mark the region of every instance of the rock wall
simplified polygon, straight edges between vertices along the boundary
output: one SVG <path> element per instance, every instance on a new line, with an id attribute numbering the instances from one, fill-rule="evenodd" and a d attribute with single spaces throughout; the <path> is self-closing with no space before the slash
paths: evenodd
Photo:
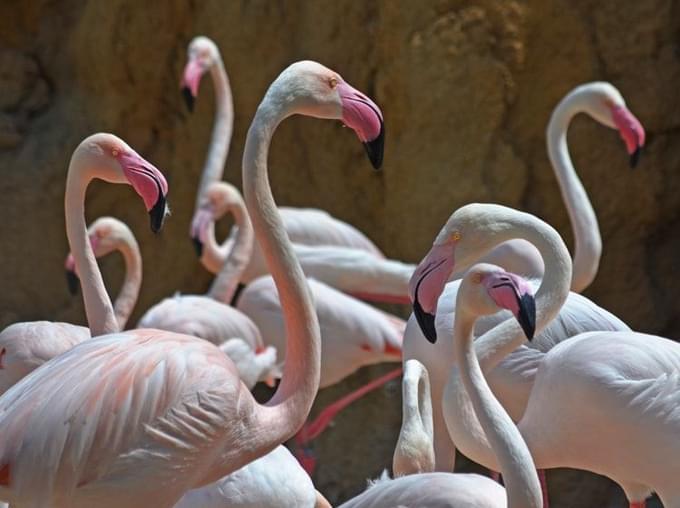
<path id="1" fill-rule="evenodd" d="M 300 58 L 316 59 L 341 72 L 346 79 L 376 99 L 385 113 L 387 132 L 384 171 L 371 172 L 360 145 L 338 124 L 298 118 L 289 119 L 277 132 L 270 159 L 272 185 L 280 204 L 321 207 L 363 229 L 391 256 L 417 262 L 450 212 L 471 200 L 497 202 L 533 212 L 557 227 L 571 245 L 569 222 L 545 152 L 544 130 L 553 106 L 574 85 L 595 79 L 614 82 L 647 130 L 648 140 L 639 168 L 631 172 L 619 135 L 583 117 L 575 118 L 569 136 L 572 157 L 598 214 L 605 248 L 598 277 L 586 294 L 639 330 L 677 337 L 680 289 L 676 283 L 680 250 L 680 179 L 674 175 L 680 159 L 679 54 L 680 4 L 667 0 L 622 3 L 615 0 L 407 1 L 166 1 L 4 0 L 0 5 L 0 181 L 3 217 L 0 223 L 0 326 L 18 320 L 45 318 L 83 322 L 82 303 L 68 298 L 61 271 L 66 248 L 62 200 L 66 169 L 71 151 L 83 137 L 97 130 L 117 133 L 167 173 L 173 216 L 161 236 L 152 236 L 140 204 L 127 188 L 94 183 L 88 197 L 88 220 L 107 213 L 127 221 L 138 236 L 146 263 L 145 279 L 136 317 L 157 300 L 176 291 L 203 292 L 210 279 L 196 261 L 187 234 L 193 198 L 210 133 L 213 110 L 210 79 L 206 79 L 194 115 L 185 112 L 177 89 L 187 43 L 196 33 L 210 36 L 220 45 L 234 91 L 236 113 L 234 137 L 225 178 L 240 183 L 240 156 L 248 124 L 265 88 L 284 66 Z M 375 476 L 388 464 L 399 421 L 399 390 L 396 384 L 354 406 L 318 444 L 322 463 L 315 481 L 334 503 L 362 489 L 364 477 Z M 580 481 L 578 492 L 558 498 L 553 506 L 624 506 L 608 483 L 575 473 L 554 473 L 555 485 Z M 114 293 L 123 274 L 119 259 L 107 259 L 101 264 Z M 320 396 L 324 401 L 379 372 L 373 368 Z M 581 485 L 594 481 L 593 494 Z"/>

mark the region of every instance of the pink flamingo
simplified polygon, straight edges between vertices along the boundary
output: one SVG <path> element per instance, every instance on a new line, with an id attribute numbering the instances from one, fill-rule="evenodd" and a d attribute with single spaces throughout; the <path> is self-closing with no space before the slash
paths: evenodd
<path id="1" fill-rule="evenodd" d="M 217 108 L 210 146 L 198 190 L 191 234 L 203 265 L 211 272 L 217 274 L 223 266 L 234 243 L 234 234 L 221 246 L 216 244 L 213 225 L 209 224 L 208 234 L 202 233 L 198 228 L 211 213 L 202 209 L 207 204 L 206 193 L 210 184 L 221 180 L 233 130 L 233 105 L 230 85 L 219 50 L 213 41 L 203 36 L 198 36 L 191 41 L 188 48 L 188 59 L 181 84 L 182 92 L 188 107 L 192 111 L 203 74 L 209 71 L 213 80 Z M 311 245 L 332 245 L 350 247 L 368 252 L 375 257 L 382 258 L 382 253 L 366 236 L 354 227 L 335 218 L 322 210 L 281 207 L 279 211 L 282 217 L 285 230 L 293 243 Z M 256 277 L 269 273 L 260 246 L 256 244 L 240 280 L 246 284 Z M 209 248 L 203 249 L 204 241 Z"/>
<path id="2" fill-rule="evenodd" d="M 66 323 L 43 321 L 16 323 L 9 326 L 0 333 L 0 394 L 6 391 L 19 380 L 50 359 L 71 348 L 94 335 L 110 332 L 119 331 L 124 325 L 135 302 L 140 279 L 136 279 L 132 271 L 127 271 L 130 277 L 126 279 L 116 300 L 115 313 L 115 321 L 102 321 L 106 316 L 99 314 L 89 321 L 89 328 Z M 145 204 L 150 214 L 152 231 L 160 230 L 166 212 L 165 195 L 167 185 L 161 174 L 140 157 L 122 141 L 111 137 L 110 143 L 121 146 L 125 151 L 118 151 L 116 157 L 124 164 L 125 182 L 133 186 L 137 192 L 147 192 L 147 196 L 151 196 L 149 187 L 160 189 L 158 200 L 152 203 L 149 197 L 144 198 Z M 134 252 L 127 252 L 126 262 L 133 261 Z M 88 306 L 87 298 L 94 296 L 90 290 L 84 296 Z M 103 172 L 104 176 L 108 177 L 108 172 Z M 111 170 L 106 165 L 104 170 Z M 72 286 L 74 280 L 69 279 Z"/>
<path id="3" fill-rule="evenodd" d="M 525 411 L 520 416 L 518 426 L 539 468 L 571 467 L 593 471 L 611 478 L 622 486 L 633 506 L 641 506 L 651 490 L 657 490 L 665 506 L 680 506 L 676 481 L 669 479 L 678 475 L 671 455 L 678 451 L 674 440 L 680 425 L 671 415 L 676 401 L 663 395 L 675 381 L 680 360 L 680 347 L 670 341 L 632 332 L 605 331 L 580 334 L 559 344 L 543 355 L 531 376 L 532 385 Z M 427 263 L 443 262 L 453 264 L 452 255 L 464 263 L 509 237 L 523 237 L 533 242 L 542 253 L 546 267 L 546 274 L 536 295 L 536 331 L 543 330 L 556 315 L 569 296 L 569 286 L 572 276 L 569 254 L 557 233 L 545 223 L 530 215 L 499 206 L 476 204 L 461 208 L 452 215 L 442 230 L 440 238 L 458 238 L 444 249 L 434 247 L 427 259 Z M 497 465 L 460 383 L 458 372 L 454 368 L 451 372 L 442 401 L 445 420 L 450 436 L 464 454 L 488 467 Z M 484 371 L 488 372 L 524 341 L 521 331 L 507 319 L 475 341 L 476 353 Z M 448 268 L 425 275 L 419 266 L 420 281 L 418 295 L 434 296 L 444 285 Z"/>
<path id="4" fill-rule="evenodd" d="M 394 462 L 395 474 L 404 473 L 409 475 L 379 482 L 360 495 L 344 504 L 341 508 L 372 508 L 401 506 L 438 507 L 542 507 L 541 489 L 530 452 L 510 417 L 492 393 L 484 377 L 473 344 L 473 327 L 478 316 L 493 314 L 502 308 L 512 312 L 529 338 L 533 336 L 535 317 L 535 307 L 530 285 L 519 277 L 493 265 L 481 264 L 472 267 L 465 275 L 456 298 L 456 316 L 453 335 L 457 356 L 457 362 L 465 391 L 472 403 L 471 412 L 478 416 L 481 428 L 491 444 L 489 448 L 505 478 L 505 490 L 488 478 L 472 474 L 420 473 L 434 468 L 434 454 L 432 446 L 432 413 L 427 411 L 430 404 L 427 371 L 416 359 L 405 362 L 403 422 Z"/>
<path id="5" fill-rule="evenodd" d="M 636 163 L 639 149 L 644 143 L 644 131 L 638 121 L 628 110 L 619 92 L 611 84 L 598 82 L 577 87 L 565 97 L 555 109 L 547 129 L 548 151 L 573 225 L 575 236 L 574 271 L 572 289 L 581 291 L 589 285 L 597 271 L 601 250 L 601 241 L 596 218 L 588 198 L 571 162 L 566 142 L 566 131 L 571 118 L 579 112 L 586 112 L 605 126 L 618 129 L 632 158 L 631 163 Z M 572 293 L 555 321 L 534 340 L 530 347 L 518 348 L 489 375 L 489 383 L 516 422 L 524 412 L 537 367 L 545 353 L 558 343 L 581 332 L 598 330 L 629 331 L 626 324 L 589 300 Z M 437 470 L 451 471 L 455 460 L 455 447 L 446 430 L 440 403 L 453 355 L 452 343 L 443 340 L 432 346 L 426 342 L 416 319 L 419 315 L 427 330 L 426 336 L 432 338 L 436 333 L 432 310 L 437 306 L 436 300 L 432 300 L 424 313 L 417 313 L 409 319 L 404 337 L 404 359 L 417 358 L 426 366 L 432 378 L 435 448 L 437 459 Z M 452 332 L 455 298 L 458 282 L 447 283 L 437 311 L 436 327 L 448 335 Z M 507 251 L 507 241 L 501 244 L 508 254 L 515 255 L 503 260 L 503 256 L 470 258 L 469 262 L 481 260 L 503 266 L 510 271 L 536 277 L 536 273 L 529 273 L 507 263 L 524 252 L 538 252 L 529 242 L 521 240 L 529 249 Z M 507 318 L 507 314 L 500 314 L 494 318 L 484 318 L 478 323 L 477 333 L 481 334 L 499 322 Z M 458 274 L 468 266 L 457 259 L 455 265 Z M 443 244 L 452 239 L 437 237 L 434 245 Z M 440 268 L 449 272 L 450 259 Z M 414 276 L 412 283 L 416 283 L 420 276 Z"/>
<path id="6" fill-rule="evenodd" d="M 281 507 L 312 508 L 330 508 L 328 501 L 316 490 L 309 476 L 300 466 L 294 457 L 284 446 L 280 445 L 271 452 L 213 483 L 187 492 L 173 508 L 223 508 L 227 506 L 231 508 L 277 508 Z"/>
<path id="7" fill-rule="evenodd" d="M 268 183 L 266 162 L 269 143 L 276 127 L 285 117 L 298 113 L 345 121 L 365 144 L 372 163 L 378 167 L 382 160 L 382 115 L 376 105 L 341 79 L 339 75 L 315 62 L 298 62 L 285 69 L 270 87 L 255 116 L 247 138 L 243 162 L 245 195 L 253 224 L 283 298 L 286 311 L 287 361 L 278 391 L 266 405 L 259 405 L 238 378 L 234 365 L 211 343 L 188 336 L 154 330 L 135 330 L 98 337 L 82 343 L 28 375 L 0 398 L 0 424 L 5 438 L 0 442 L 0 498 L 19 505 L 89 507 L 114 507 L 173 506 L 186 490 L 213 482 L 274 449 L 303 425 L 319 385 L 320 347 L 318 324 L 304 278 L 284 232 Z M 67 231 L 84 291 L 101 295 L 85 308 L 89 317 L 106 313 L 105 323 L 115 324 L 115 318 L 87 239 L 83 214 L 85 192 L 88 180 L 100 175 L 113 182 L 124 182 L 129 154 L 121 144 L 112 144 L 110 138 L 92 138 L 77 149 L 70 165 L 66 197 Z M 145 201 L 151 202 L 160 195 L 160 186 L 141 186 Z"/>

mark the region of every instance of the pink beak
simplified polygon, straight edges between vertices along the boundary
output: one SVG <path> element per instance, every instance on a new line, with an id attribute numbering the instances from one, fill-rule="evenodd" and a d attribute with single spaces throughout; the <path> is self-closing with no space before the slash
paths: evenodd
<path id="1" fill-rule="evenodd" d="M 641 149 L 644 145 L 645 141 L 645 131 L 638 119 L 624 106 L 615 106 L 611 108 L 613 120 L 619 131 L 621 137 L 624 141 L 628 152 L 630 156 L 630 163 L 631 167 L 635 167 L 638 163 Z"/>
<path id="2" fill-rule="evenodd" d="M 342 103 L 343 123 L 354 130 L 365 147 L 368 156 L 375 169 L 379 169 L 382 164 L 384 148 L 384 132 L 383 115 L 379 107 L 369 98 L 345 82 L 339 82 L 337 87 Z"/>
<path id="3" fill-rule="evenodd" d="M 522 278 L 514 274 L 502 271 L 499 271 L 486 275 L 482 281 L 490 296 L 499 307 L 511 311 L 521 326 L 530 341 L 533 337 L 535 332 L 536 316 L 535 301 L 533 295 L 533 290 L 529 283 Z"/>
<path id="4" fill-rule="evenodd" d="M 168 190 L 168 185 L 166 180 L 162 173 L 154 166 L 132 150 L 126 153 L 120 152 L 117 158 L 128 181 L 143 200 L 146 208 L 150 215 L 151 221 L 151 228 L 153 232 L 157 232 L 161 229 L 167 210 L 166 201 L 166 197 Z"/>
<path id="5" fill-rule="evenodd" d="M 409 283 L 409 295 L 413 304 L 414 313 L 425 336 L 432 343 L 436 342 L 436 332 L 434 323 L 438 299 L 443 291 L 447 281 L 455 266 L 455 259 L 454 254 L 455 244 L 450 243 L 439 245 L 434 245 L 418 266 L 413 274 Z"/>
<path id="6" fill-rule="evenodd" d="M 180 85 L 182 94 L 185 100 L 188 109 L 192 112 L 194 108 L 195 99 L 197 96 L 200 82 L 203 72 L 201 65 L 194 59 L 190 59 L 185 67 L 182 80 Z"/>

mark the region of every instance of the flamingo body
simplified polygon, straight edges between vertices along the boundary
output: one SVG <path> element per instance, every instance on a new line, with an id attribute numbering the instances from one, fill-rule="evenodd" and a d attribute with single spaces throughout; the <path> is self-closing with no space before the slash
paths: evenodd
<path id="1" fill-rule="evenodd" d="M 312 508 L 316 507 L 317 495 L 311 479 L 288 450 L 283 446 L 278 446 L 273 451 L 236 471 L 207 486 L 192 490 L 186 493 L 173 508 L 223 508 L 227 506 L 231 508 L 276 508 L 281 507 Z"/>
<path id="2" fill-rule="evenodd" d="M 475 474 L 457 474 L 437 472 L 405 476 L 393 479 L 383 479 L 377 481 L 361 494 L 343 504 L 338 508 L 392 508 L 396 507 L 413 508 L 505 508 L 507 504 L 505 489 L 497 483 L 486 477 Z"/>
<path id="3" fill-rule="evenodd" d="M 0 394 L 4 393 L 13 385 L 29 373 L 50 359 L 70 349 L 81 342 L 90 338 L 90 330 L 86 327 L 57 322 L 37 321 L 16 323 L 5 328 L 0 334 Z"/>
<path id="4" fill-rule="evenodd" d="M 230 457 L 235 466 L 213 467 L 230 454 L 230 447 L 243 438 L 244 426 L 253 405 L 240 398 L 241 385 L 233 363 L 214 346 L 206 341 L 157 330 L 136 330 L 128 332 L 106 335 L 85 341 L 37 369 L 7 391 L 0 401 L 0 424 L 5 436 L 0 445 L 0 461 L 12 487 L 0 485 L 0 498 L 21 504 L 19 500 L 30 498 L 33 506 L 60 506 L 59 493 L 69 492 L 72 507 L 171 506 L 188 489 L 213 481 L 248 462 L 246 453 Z M 225 415 L 241 415 L 240 423 L 225 424 Z M 55 393 L 59 393 L 60 404 L 53 403 Z"/>
<path id="5" fill-rule="evenodd" d="M 337 383 L 363 366 L 384 362 L 399 362 L 404 322 L 398 318 L 391 316 L 319 282 L 308 278 L 308 284 L 313 296 L 320 325 L 322 345 L 321 358 L 321 388 Z M 245 288 L 237 303 L 239 310 L 251 317 L 261 332 L 265 343 L 275 346 L 279 352 L 285 350 L 286 338 L 284 333 L 282 308 L 272 277 L 261 277 Z"/>

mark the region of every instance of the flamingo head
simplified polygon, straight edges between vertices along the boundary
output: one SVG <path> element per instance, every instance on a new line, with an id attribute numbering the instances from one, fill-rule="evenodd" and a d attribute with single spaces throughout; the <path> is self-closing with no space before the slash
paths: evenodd
<path id="1" fill-rule="evenodd" d="M 219 51 L 215 43 L 205 36 L 198 36 L 193 39 L 188 47 L 188 60 L 185 66 L 182 79 L 180 83 L 181 93 L 190 112 L 193 112 L 195 102 L 201 78 L 219 59 Z"/>
<path id="2" fill-rule="evenodd" d="M 191 225 L 190 235 L 199 258 L 202 256 L 203 248 L 210 226 L 225 215 L 229 210 L 240 211 L 245 210 L 245 203 L 239 190 L 234 186 L 226 182 L 213 182 L 206 190 L 202 204 L 196 211 L 193 217 Z"/>
<path id="3" fill-rule="evenodd" d="M 73 156 L 85 160 L 85 167 L 97 169 L 94 177 L 113 183 L 123 183 L 131 185 L 143 201 L 150 216 L 150 224 L 153 232 L 160 231 L 168 211 L 166 200 L 168 185 L 166 179 L 158 169 L 139 155 L 121 139 L 111 134 L 99 133 L 86 138 Z"/>
<path id="4" fill-rule="evenodd" d="M 88 229 L 88 238 L 92 249 L 96 258 L 101 258 L 116 250 L 120 250 L 123 245 L 136 245 L 136 241 L 128 226 L 118 219 L 111 217 L 100 217 L 91 224 Z M 73 295 L 77 295 L 79 284 L 79 280 L 74 258 L 72 253 L 68 253 L 65 262 L 66 275 L 69 292 Z"/>
<path id="5" fill-rule="evenodd" d="M 629 155 L 631 167 L 635 167 L 638 163 L 641 151 L 645 143 L 645 131 L 639 120 L 629 110 L 620 92 L 612 84 L 605 82 L 596 82 L 582 86 L 587 87 L 590 93 L 585 95 L 587 102 L 587 110 L 597 121 L 606 126 L 617 130 L 625 144 Z"/>
<path id="6" fill-rule="evenodd" d="M 367 154 L 374 168 L 378 169 L 382 165 L 384 146 L 384 130 L 383 115 L 379 107 L 368 97 L 351 86 L 337 73 L 316 62 L 308 61 L 301 61 L 290 65 L 272 84 L 264 101 L 283 102 L 290 114 L 297 113 L 319 118 L 340 120 L 348 127 L 353 129 L 364 146 Z"/>
<path id="7" fill-rule="evenodd" d="M 416 268 L 409 282 L 409 296 L 413 305 L 413 312 L 424 335 L 432 343 L 436 342 L 435 318 L 438 300 L 450 276 L 456 271 L 456 267 L 463 269 L 470 266 L 483 255 L 500 242 L 513 238 L 514 228 L 513 223 L 499 219 L 510 211 L 501 205 L 470 204 L 457 209 L 450 217 L 435 239 L 433 246 Z M 511 216 L 520 213 L 513 210 Z"/>
<path id="8" fill-rule="evenodd" d="M 458 290 L 456 306 L 457 312 L 468 313 L 475 316 L 489 315 L 497 312 L 502 309 L 509 310 L 517 320 L 528 339 L 532 339 L 534 335 L 536 322 L 536 312 L 535 301 L 532 287 L 526 280 L 519 276 L 505 271 L 500 267 L 489 264 L 476 264 L 467 271 Z"/>

